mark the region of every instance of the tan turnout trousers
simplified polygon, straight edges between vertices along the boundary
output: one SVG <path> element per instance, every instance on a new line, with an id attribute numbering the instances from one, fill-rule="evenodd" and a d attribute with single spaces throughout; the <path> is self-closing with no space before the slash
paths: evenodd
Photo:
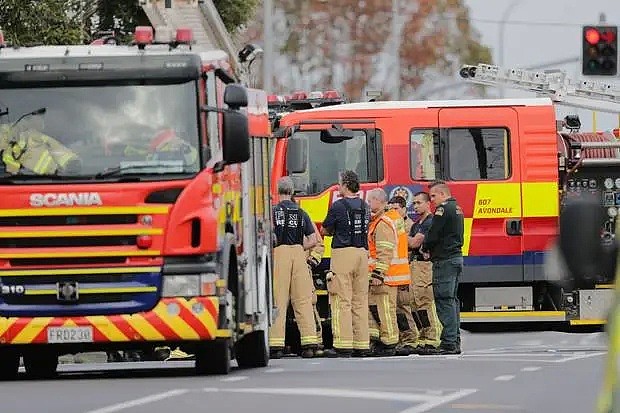
<path id="1" fill-rule="evenodd" d="M 280 245 L 274 249 L 274 278 L 273 283 L 275 304 L 278 309 L 278 313 L 269 335 L 269 347 L 274 348 L 284 348 L 285 342 L 285 336 L 286 314 L 290 299 L 300 333 L 302 346 L 317 345 L 317 340 L 312 301 L 314 288 L 310 271 L 306 262 L 306 253 L 301 245 Z"/>
<path id="2" fill-rule="evenodd" d="M 412 286 L 411 284 L 403 286 L 399 286 L 397 297 L 397 320 L 399 331 L 399 346 L 403 346 L 416 347 L 420 345 L 419 340 L 419 331 L 413 315 L 412 300 L 413 302 Z"/>
<path id="3" fill-rule="evenodd" d="M 432 263 L 429 261 L 421 261 L 413 260 L 410 265 L 412 277 L 411 294 L 411 306 L 419 331 L 419 336 L 418 341 L 419 345 L 429 345 L 435 347 L 439 347 L 441 333 L 443 328 L 437 315 L 434 298 L 432 282 Z"/>
<path id="4" fill-rule="evenodd" d="M 317 342 L 321 347 L 323 345 L 322 334 L 322 324 L 320 315 L 318 311 L 317 306 L 318 297 L 315 289 L 314 288 L 313 293 L 312 301 L 314 316 L 314 320 L 316 328 Z"/>
<path id="5" fill-rule="evenodd" d="M 332 249 L 330 262 L 333 275 L 327 284 L 329 293 L 332 323 L 333 347 L 339 350 L 369 350 L 369 344 L 368 297 L 369 293 L 368 282 L 368 252 L 365 248 L 348 247 Z"/>
<path id="6" fill-rule="evenodd" d="M 397 322 L 397 315 L 396 311 L 398 287 L 383 284 L 378 286 L 370 286 L 369 307 L 370 314 L 369 321 L 369 332 L 371 340 L 379 341 L 388 346 L 392 346 L 398 343 L 399 339 L 399 332 Z"/>

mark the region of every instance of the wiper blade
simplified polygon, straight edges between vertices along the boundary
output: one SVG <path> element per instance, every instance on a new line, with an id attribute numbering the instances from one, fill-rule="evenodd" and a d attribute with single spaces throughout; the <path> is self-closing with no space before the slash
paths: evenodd
<path id="1" fill-rule="evenodd" d="M 138 173 L 163 174 L 174 174 L 191 173 L 191 171 L 186 171 L 183 161 L 157 161 L 152 163 L 140 162 L 130 162 L 122 163 L 118 166 L 101 172 L 95 175 L 95 179 L 101 179 L 109 177 Z"/>

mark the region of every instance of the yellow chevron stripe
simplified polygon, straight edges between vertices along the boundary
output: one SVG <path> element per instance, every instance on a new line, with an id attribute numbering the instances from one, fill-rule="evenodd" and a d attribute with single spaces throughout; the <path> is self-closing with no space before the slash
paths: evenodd
<path id="1" fill-rule="evenodd" d="M 32 342 L 48 325 L 53 319 L 52 317 L 38 317 L 29 322 L 29 323 L 17 336 L 13 338 L 12 343 L 15 344 L 28 344 Z"/>
<path id="2" fill-rule="evenodd" d="M 0 271 L 0 277 L 17 276 L 29 276 L 52 275 L 67 275 L 82 274 L 86 275 L 99 274 L 114 274 L 137 273 L 143 273 L 160 272 L 162 267 L 153 266 L 148 267 L 122 267 L 100 268 L 53 269 L 33 270 L 18 270 Z"/>
<path id="3" fill-rule="evenodd" d="M 156 256 L 160 255 L 160 251 L 154 250 L 128 250 L 126 251 L 78 251 L 56 252 L 36 252 L 14 253 L 0 253 L 0 258 L 6 259 L 29 258 L 61 258 L 84 257 L 105 257 L 128 256 Z"/>
<path id="4" fill-rule="evenodd" d="M 471 235 L 473 223 L 473 218 L 464 218 L 464 237 L 462 249 L 463 256 L 467 256 L 469 255 L 469 251 L 471 239 Z"/>
<path id="5" fill-rule="evenodd" d="M 168 214 L 170 206 L 136 206 L 134 207 L 72 207 L 50 208 L 40 208 L 4 209 L 0 209 L 0 217 L 42 216 L 61 216 L 68 215 L 72 216 L 81 215 L 111 215 L 134 214 L 144 214 L 159 215 Z"/>
<path id="6" fill-rule="evenodd" d="M 111 322 L 104 316 L 89 316 L 84 317 L 97 328 L 109 341 L 118 342 L 123 342 L 130 341 L 133 337 L 128 337 Z"/>
<path id="7" fill-rule="evenodd" d="M 130 228 L 128 229 L 109 229 L 87 230 L 72 230 L 50 231 L 20 231 L 0 232 L 0 238 L 33 238 L 56 237 L 71 237 L 94 236 L 129 236 L 133 235 L 137 236 L 142 235 L 159 235 L 163 234 L 163 228 Z"/>
<path id="8" fill-rule="evenodd" d="M 217 329 L 216 334 L 215 332 L 215 337 L 222 338 L 228 338 L 232 337 L 232 332 L 231 330 L 221 329 Z"/>
<path id="9" fill-rule="evenodd" d="M 135 314 L 133 315 L 122 315 L 122 318 L 129 323 L 129 325 L 142 335 L 146 340 L 153 341 L 160 341 L 164 340 L 164 336 L 157 331 L 141 314 Z"/>
<path id="10" fill-rule="evenodd" d="M 153 310 L 169 328 L 173 330 L 178 336 L 188 339 L 197 339 L 199 338 L 198 334 L 185 323 L 179 316 L 173 317 L 167 313 L 166 306 L 162 305 L 158 305 Z M 178 300 L 174 302 L 178 304 L 183 300 Z"/>
<path id="11" fill-rule="evenodd" d="M 12 325 L 17 321 L 17 318 L 13 317 L 9 318 L 0 318 L 0 336 L 1 336 L 6 333 L 6 332 L 10 327 Z M 2 343 L 1 339 L 0 343 Z"/>
<path id="12" fill-rule="evenodd" d="M 179 299 L 179 303 L 183 306 L 198 319 L 200 323 L 204 325 L 207 330 L 213 334 L 216 332 L 217 328 L 216 320 L 212 317 L 210 312 L 206 308 L 199 314 L 194 313 L 192 310 L 192 305 L 198 302 L 194 299 L 190 301 L 180 300 Z M 216 310 L 219 305 L 219 299 L 210 299 L 215 305 Z"/>
<path id="13" fill-rule="evenodd" d="M 101 294 L 124 293 L 135 293 L 156 292 L 158 287 L 152 286 L 145 286 L 143 287 L 108 287 L 88 288 L 80 289 L 78 294 Z M 32 290 L 26 290 L 24 294 L 27 295 L 57 295 L 57 289 L 34 289 Z"/>

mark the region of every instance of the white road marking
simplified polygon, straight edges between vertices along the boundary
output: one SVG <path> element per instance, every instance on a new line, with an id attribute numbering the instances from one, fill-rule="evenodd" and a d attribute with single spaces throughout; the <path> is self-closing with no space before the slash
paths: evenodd
<path id="1" fill-rule="evenodd" d="M 520 370 L 523 372 L 532 372 L 537 371 L 541 369 L 541 367 L 525 367 Z"/>
<path id="2" fill-rule="evenodd" d="M 436 400 L 427 402 L 417 406 L 413 406 L 398 413 L 424 413 L 429 411 L 435 408 L 456 400 L 465 397 L 474 393 L 478 390 L 474 389 L 464 389 L 445 396 L 437 397 L 436 396 Z"/>
<path id="3" fill-rule="evenodd" d="M 202 391 L 207 392 L 219 392 L 219 389 L 217 388 L 203 388 Z"/>
<path id="4" fill-rule="evenodd" d="M 603 355 L 607 354 L 607 352 L 602 351 L 600 352 L 592 353 L 575 355 L 570 357 L 562 358 L 564 359 L 555 360 L 556 363 L 561 363 L 578 360 L 583 359 L 600 356 Z"/>
<path id="5" fill-rule="evenodd" d="M 240 381 L 244 380 L 248 378 L 248 376 L 232 376 L 234 377 L 229 377 L 220 379 L 221 382 L 233 382 Z"/>
<path id="6" fill-rule="evenodd" d="M 518 341 L 517 340 L 516 345 L 527 346 L 539 346 L 543 344 L 543 341 L 541 340 L 521 340 L 523 341 Z"/>
<path id="7" fill-rule="evenodd" d="M 177 389 L 175 390 L 171 390 L 163 393 L 155 394 L 136 399 L 123 402 L 98 409 L 89 411 L 84 413 L 112 413 L 147 404 L 152 403 L 169 398 L 179 396 L 190 391 L 186 389 Z"/>
<path id="8" fill-rule="evenodd" d="M 318 362 L 311 362 L 312 365 L 319 365 L 322 363 Z"/>
<path id="9" fill-rule="evenodd" d="M 502 375 L 494 378 L 494 381 L 509 381 L 515 378 L 515 376 L 513 375 Z"/>
<path id="10" fill-rule="evenodd" d="M 221 389 L 226 392 L 266 394 L 326 397 L 332 397 L 358 399 L 366 399 L 421 403 L 410 407 L 399 413 L 424 413 L 429 411 L 434 408 L 469 395 L 475 393 L 478 389 L 464 389 L 444 395 L 420 394 L 388 392 L 378 391 L 368 391 L 344 389 L 322 388 L 243 388 L 239 389 Z"/>
<path id="11" fill-rule="evenodd" d="M 264 371 L 264 373 L 280 373 L 284 371 L 284 369 L 282 368 L 272 368 Z"/>

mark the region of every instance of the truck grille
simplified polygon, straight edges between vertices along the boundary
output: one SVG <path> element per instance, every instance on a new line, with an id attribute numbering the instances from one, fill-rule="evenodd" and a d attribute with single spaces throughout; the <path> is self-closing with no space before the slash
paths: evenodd
<path id="1" fill-rule="evenodd" d="M 125 207 L 90 207 L 11 210 L 4 217 L 0 208 L 0 284 L 13 289 L 0 295 L 0 316 L 40 316 L 103 315 L 147 311 L 153 308 L 159 300 L 161 281 L 160 261 L 164 232 L 169 206 L 148 205 Z M 64 283 L 77 283 L 78 299 L 65 300 L 59 291 Z M 137 246 L 140 236 L 150 236 L 150 244 Z"/>

